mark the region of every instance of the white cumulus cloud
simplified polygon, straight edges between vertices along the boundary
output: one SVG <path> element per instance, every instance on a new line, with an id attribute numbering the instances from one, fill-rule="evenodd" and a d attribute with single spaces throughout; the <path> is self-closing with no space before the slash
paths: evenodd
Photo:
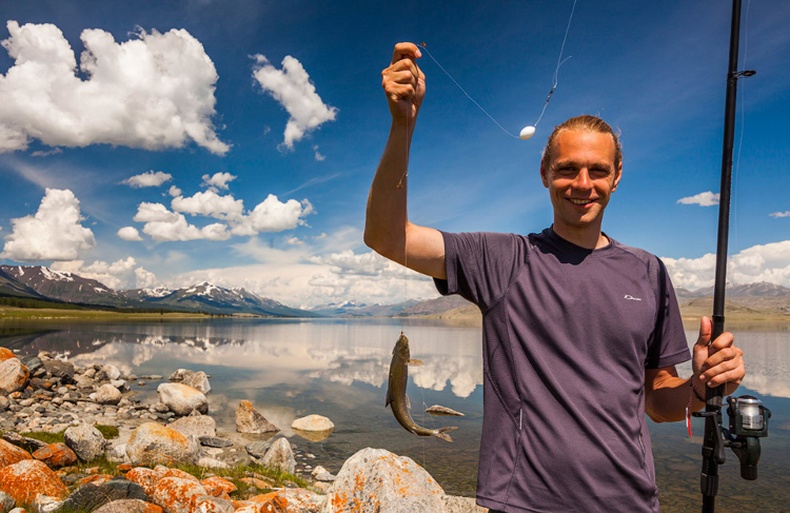
<path id="1" fill-rule="evenodd" d="M 291 198 L 285 202 L 281 202 L 276 195 L 269 194 L 265 200 L 257 205 L 237 227 L 235 232 L 239 234 L 250 234 L 262 232 L 277 232 L 295 228 L 306 223 L 302 218 L 312 213 L 313 208 L 309 201 L 305 200 L 301 202 Z"/>
<path id="2" fill-rule="evenodd" d="M 201 228 L 188 223 L 184 215 L 169 210 L 163 205 L 159 203 L 144 203 L 139 204 L 137 214 L 133 217 L 134 221 L 145 223 L 142 231 L 157 241 L 188 241 L 204 239 L 211 240 L 227 240 L 230 236 L 227 225 L 220 223 L 209 224 Z"/>
<path id="3" fill-rule="evenodd" d="M 309 132 L 317 128 L 322 124 L 335 119 L 337 112 L 337 108 L 325 104 L 317 93 L 315 87 L 305 69 L 297 59 L 289 55 L 282 60 L 282 69 L 276 69 L 264 55 L 256 55 L 253 75 L 264 91 L 270 94 L 283 106 L 290 116 L 285 128 L 283 146 L 290 149 Z"/>
<path id="4" fill-rule="evenodd" d="M 151 171 L 130 177 L 120 182 L 134 188 L 154 187 L 158 187 L 172 179 L 172 175 L 161 171 L 156 171 L 151 170 Z"/>
<path id="5" fill-rule="evenodd" d="M 171 206 L 174 211 L 194 215 L 199 215 L 211 217 L 219 219 L 241 219 L 243 212 L 243 201 L 234 199 L 233 196 L 228 195 L 224 196 L 218 194 L 212 190 L 208 190 L 203 192 L 199 192 L 188 198 L 180 196 L 175 197 L 171 202 Z"/>
<path id="6" fill-rule="evenodd" d="M 764 282 L 790 287 L 790 240 L 760 245 L 755 245 L 729 257 L 728 261 L 727 276 L 728 283 L 736 284 L 744 284 Z M 695 259 L 687 258 L 674 259 L 670 258 L 662 258 L 666 265 L 675 287 L 684 288 L 692 290 L 713 286 L 715 274 L 715 254 L 709 253 Z"/>
<path id="7" fill-rule="evenodd" d="M 117 236 L 123 240 L 130 241 L 141 241 L 143 240 L 138 231 L 135 227 L 128 226 L 122 228 L 117 231 Z"/>
<path id="8" fill-rule="evenodd" d="M 107 262 L 99 260 L 87 265 L 83 260 L 76 260 L 53 263 L 51 267 L 55 270 L 75 274 L 85 278 L 97 280 L 111 289 L 118 290 L 133 288 L 141 288 L 157 286 L 159 282 L 154 274 L 139 266 L 132 256 L 112 262 Z"/>
<path id="9" fill-rule="evenodd" d="M 19 261 L 56 260 L 76 260 L 80 253 L 95 247 L 94 233 L 88 228 L 82 226 L 83 217 L 80 212 L 79 201 L 70 189 L 63 190 L 47 188 L 38 210 L 35 214 L 12 220 L 13 230 L 5 239 L 3 257 Z"/>
<path id="10" fill-rule="evenodd" d="M 782 212 L 775 212 L 770 214 L 771 217 L 778 218 L 783 218 L 790 217 L 790 211 L 786 211 Z"/>
<path id="11" fill-rule="evenodd" d="M 676 202 L 679 204 L 694 204 L 707 207 L 708 206 L 714 206 L 719 204 L 720 197 L 720 193 L 714 193 L 710 191 L 706 191 L 693 196 L 681 198 Z"/>
<path id="12" fill-rule="evenodd" d="M 219 172 L 212 175 L 204 174 L 202 177 L 204 185 L 210 189 L 222 189 L 226 190 L 230 187 L 227 185 L 237 177 L 227 172 Z"/>
<path id="13" fill-rule="evenodd" d="M 78 63 L 74 52 L 58 27 L 52 24 L 20 24 L 11 20 L 6 23 L 10 37 L 1 42 L 14 63 L 0 79 L 0 153 L 25 149 L 33 138 L 49 146 L 83 147 L 92 144 L 107 144 L 156 150 L 183 146 L 191 141 L 215 154 L 225 154 L 230 147 L 218 139 L 211 120 L 215 113 L 215 87 L 218 77 L 213 63 L 200 42 L 184 29 L 174 29 L 164 33 L 139 29 L 133 39 L 118 44 L 111 34 L 100 29 L 85 29 L 80 36 L 84 47 Z"/>

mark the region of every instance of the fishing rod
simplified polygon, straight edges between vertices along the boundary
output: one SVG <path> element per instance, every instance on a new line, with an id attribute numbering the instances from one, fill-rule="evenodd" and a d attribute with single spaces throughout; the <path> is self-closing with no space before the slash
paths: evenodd
<path id="1" fill-rule="evenodd" d="M 700 479 L 700 487 L 703 498 L 702 513 L 711 513 L 715 512 L 715 499 L 718 489 L 718 467 L 725 463 L 725 447 L 731 448 L 741 463 L 741 478 L 752 480 L 757 479 L 757 465 L 760 455 L 760 445 L 759 438 L 767 436 L 770 412 L 758 399 L 751 396 L 729 397 L 727 411 L 730 421 L 729 430 L 722 427 L 722 409 L 725 384 L 714 388 L 706 387 L 706 406 L 704 412 L 698 412 L 693 415 L 705 418 L 705 426 L 702 453 L 703 458 Z M 734 134 L 737 84 L 739 78 L 753 76 L 756 72 L 752 70 L 738 71 L 738 59 L 741 9 L 741 0 L 733 0 L 726 96 L 717 245 L 713 309 L 712 341 L 724 332 L 726 280 Z"/>

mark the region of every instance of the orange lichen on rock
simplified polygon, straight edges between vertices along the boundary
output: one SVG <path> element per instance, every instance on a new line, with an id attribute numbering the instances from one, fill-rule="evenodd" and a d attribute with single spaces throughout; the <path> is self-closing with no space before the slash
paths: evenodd
<path id="1" fill-rule="evenodd" d="M 37 495 L 42 494 L 61 500 L 68 496 L 68 490 L 55 473 L 43 462 L 33 459 L 26 459 L 11 465 L 7 465 L 0 470 L 0 491 L 7 493 L 18 503 L 33 503 Z"/>
<path id="2" fill-rule="evenodd" d="M 229 480 L 219 476 L 212 476 L 201 481 L 201 483 L 204 487 L 207 493 L 211 496 L 230 500 L 230 494 L 237 490 L 237 488 L 235 484 Z"/>
<path id="3" fill-rule="evenodd" d="M 156 483 L 153 495 L 153 499 L 155 503 L 163 508 L 167 513 L 191 513 L 197 499 L 203 495 L 207 495 L 205 489 L 196 478 L 186 479 L 178 477 L 166 477 L 161 479 Z"/>
<path id="4" fill-rule="evenodd" d="M 66 444 L 58 442 L 50 444 L 33 452 L 32 457 L 43 462 L 52 468 L 60 468 L 77 464 L 77 456 Z"/>
<path id="5" fill-rule="evenodd" d="M 16 355 L 9 349 L 4 347 L 0 347 L 0 362 L 4 361 L 11 358 L 16 358 Z"/>
<path id="6" fill-rule="evenodd" d="M 0 468 L 13 464 L 26 459 L 32 459 L 32 456 L 26 451 L 0 438 Z"/>

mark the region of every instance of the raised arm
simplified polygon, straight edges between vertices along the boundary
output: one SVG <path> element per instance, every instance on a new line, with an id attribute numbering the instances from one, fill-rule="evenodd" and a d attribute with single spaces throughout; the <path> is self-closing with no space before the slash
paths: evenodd
<path id="1" fill-rule="evenodd" d="M 425 94 L 425 76 L 415 62 L 421 55 L 419 48 L 412 43 L 398 43 L 395 47 L 391 65 L 382 71 L 382 82 L 392 118 L 392 123 L 388 140 L 371 186 L 367 207 L 364 240 L 367 245 L 383 256 L 419 272 L 437 278 L 446 278 L 443 239 L 438 230 L 409 223 L 407 211 L 407 178 L 410 146 L 418 112 Z"/>

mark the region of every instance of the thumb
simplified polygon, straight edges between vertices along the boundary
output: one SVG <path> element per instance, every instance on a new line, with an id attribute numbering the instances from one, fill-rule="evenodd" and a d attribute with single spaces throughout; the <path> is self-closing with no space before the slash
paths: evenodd
<path id="1" fill-rule="evenodd" d="M 707 349 L 711 339 L 712 333 L 712 321 L 708 316 L 703 316 L 700 320 L 700 325 L 698 338 L 695 344 L 694 350 L 696 351 L 704 347 L 706 349 Z"/>
<path id="2" fill-rule="evenodd" d="M 709 355 L 709 345 L 712 334 L 712 322 L 709 317 L 703 316 L 700 320 L 700 325 L 698 338 L 692 349 L 693 353 L 692 364 L 694 374 L 697 375 L 703 370 L 702 368 Z"/>

